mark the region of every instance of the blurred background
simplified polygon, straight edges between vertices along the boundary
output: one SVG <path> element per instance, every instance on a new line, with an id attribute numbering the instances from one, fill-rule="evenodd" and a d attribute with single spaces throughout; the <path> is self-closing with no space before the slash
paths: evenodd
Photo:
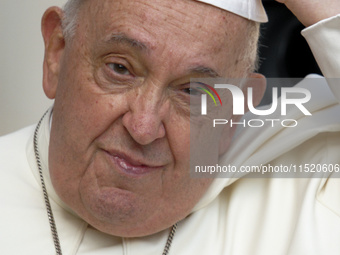
<path id="1" fill-rule="evenodd" d="M 0 136 L 37 122 L 48 107 L 52 105 L 53 101 L 46 98 L 42 89 L 42 66 L 44 46 L 40 31 L 40 23 L 43 13 L 48 7 L 53 5 L 62 6 L 67 0 L 36 0 L 32 1 L 14 0 L 0 0 L 0 127 Z M 268 77 L 303 77 L 310 73 L 320 73 L 306 42 L 300 34 L 303 27 L 293 15 L 282 5 L 277 3 L 273 0 L 263 0 L 270 22 L 261 27 L 260 56 L 261 65 L 259 71 Z M 269 92 L 262 102 L 262 104 L 270 103 L 271 96 Z M 268 91 L 271 91 L 269 86 Z"/>
<path id="2" fill-rule="evenodd" d="M 32 1 L 14 0 L 0 0 L 0 103 L 0 136 L 37 122 L 49 106 L 54 102 L 46 98 L 42 89 L 42 64 L 44 52 L 43 42 L 40 30 L 40 24 L 42 15 L 47 8 L 54 5 L 62 6 L 67 0 L 36 0 Z"/>

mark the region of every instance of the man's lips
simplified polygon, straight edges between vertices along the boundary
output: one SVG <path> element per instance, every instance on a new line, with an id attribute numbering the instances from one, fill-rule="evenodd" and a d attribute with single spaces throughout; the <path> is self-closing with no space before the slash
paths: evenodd
<path id="1" fill-rule="evenodd" d="M 112 162 L 117 166 L 118 170 L 119 170 L 126 174 L 133 175 L 141 175 L 149 173 L 164 168 L 164 165 L 158 165 L 150 163 L 144 162 L 140 160 L 133 159 L 133 158 L 122 153 L 109 151 L 104 150 L 105 152 L 109 157 Z"/>

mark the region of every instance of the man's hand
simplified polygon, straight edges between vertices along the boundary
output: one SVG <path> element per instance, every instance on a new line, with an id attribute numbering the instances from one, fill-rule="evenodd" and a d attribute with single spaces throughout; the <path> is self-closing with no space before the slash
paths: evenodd
<path id="1" fill-rule="evenodd" d="M 321 20 L 340 14 L 340 0 L 276 0 L 277 2 L 284 3 L 295 15 L 305 26 L 309 26 L 314 24 Z"/>

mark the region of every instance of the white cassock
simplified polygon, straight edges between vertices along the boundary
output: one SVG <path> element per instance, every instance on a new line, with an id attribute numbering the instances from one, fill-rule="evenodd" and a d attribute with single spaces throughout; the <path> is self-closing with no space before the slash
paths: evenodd
<path id="1" fill-rule="evenodd" d="M 305 255 L 340 255 L 340 179 L 334 178 L 287 179 L 271 178 L 261 179 L 243 178 L 241 179 L 216 179 L 189 216 L 180 222 L 169 254 L 180 255 L 196 254 L 201 255 Z M 34 126 L 0 138 L 0 254 L 43 255 L 55 254 L 54 246 L 48 221 L 33 149 L 33 138 Z M 307 108 L 312 110 L 313 120 L 301 117 L 299 127 L 293 129 L 285 128 L 275 128 L 259 133 L 258 129 L 247 129 L 238 135 L 226 156 L 221 160 L 220 164 L 247 165 L 258 165 L 262 164 L 283 165 L 311 163 L 320 164 L 340 164 L 340 105 L 323 80 L 324 86 L 309 88 L 313 96 Z M 140 238 L 124 238 L 109 236 L 94 229 L 70 211 L 60 200 L 53 189 L 49 178 L 48 163 L 49 119 L 45 118 L 39 133 L 39 145 L 46 183 L 49 194 L 64 255 L 80 254 L 113 255 L 155 255 L 162 254 L 169 231 L 168 229 L 151 236 Z M 317 23 L 303 32 L 310 45 L 325 76 L 330 77 L 340 77 L 340 16 Z M 340 99 L 340 88 L 333 82 L 333 91 Z M 299 86 L 306 86 L 303 81 Z"/>

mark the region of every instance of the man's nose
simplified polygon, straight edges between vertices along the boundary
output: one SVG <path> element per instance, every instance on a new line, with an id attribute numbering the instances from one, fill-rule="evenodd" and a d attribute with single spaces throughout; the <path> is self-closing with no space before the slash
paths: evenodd
<path id="1" fill-rule="evenodd" d="M 162 97 L 162 92 L 159 90 L 146 89 L 144 90 L 140 89 L 138 93 L 133 96 L 129 97 L 129 110 L 124 115 L 122 121 L 124 126 L 136 142 L 142 145 L 146 145 L 151 143 L 156 140 L 165 136 L 166 132 L 164 124 L 167 114 L 169 114 L 169 102 Z"/>

